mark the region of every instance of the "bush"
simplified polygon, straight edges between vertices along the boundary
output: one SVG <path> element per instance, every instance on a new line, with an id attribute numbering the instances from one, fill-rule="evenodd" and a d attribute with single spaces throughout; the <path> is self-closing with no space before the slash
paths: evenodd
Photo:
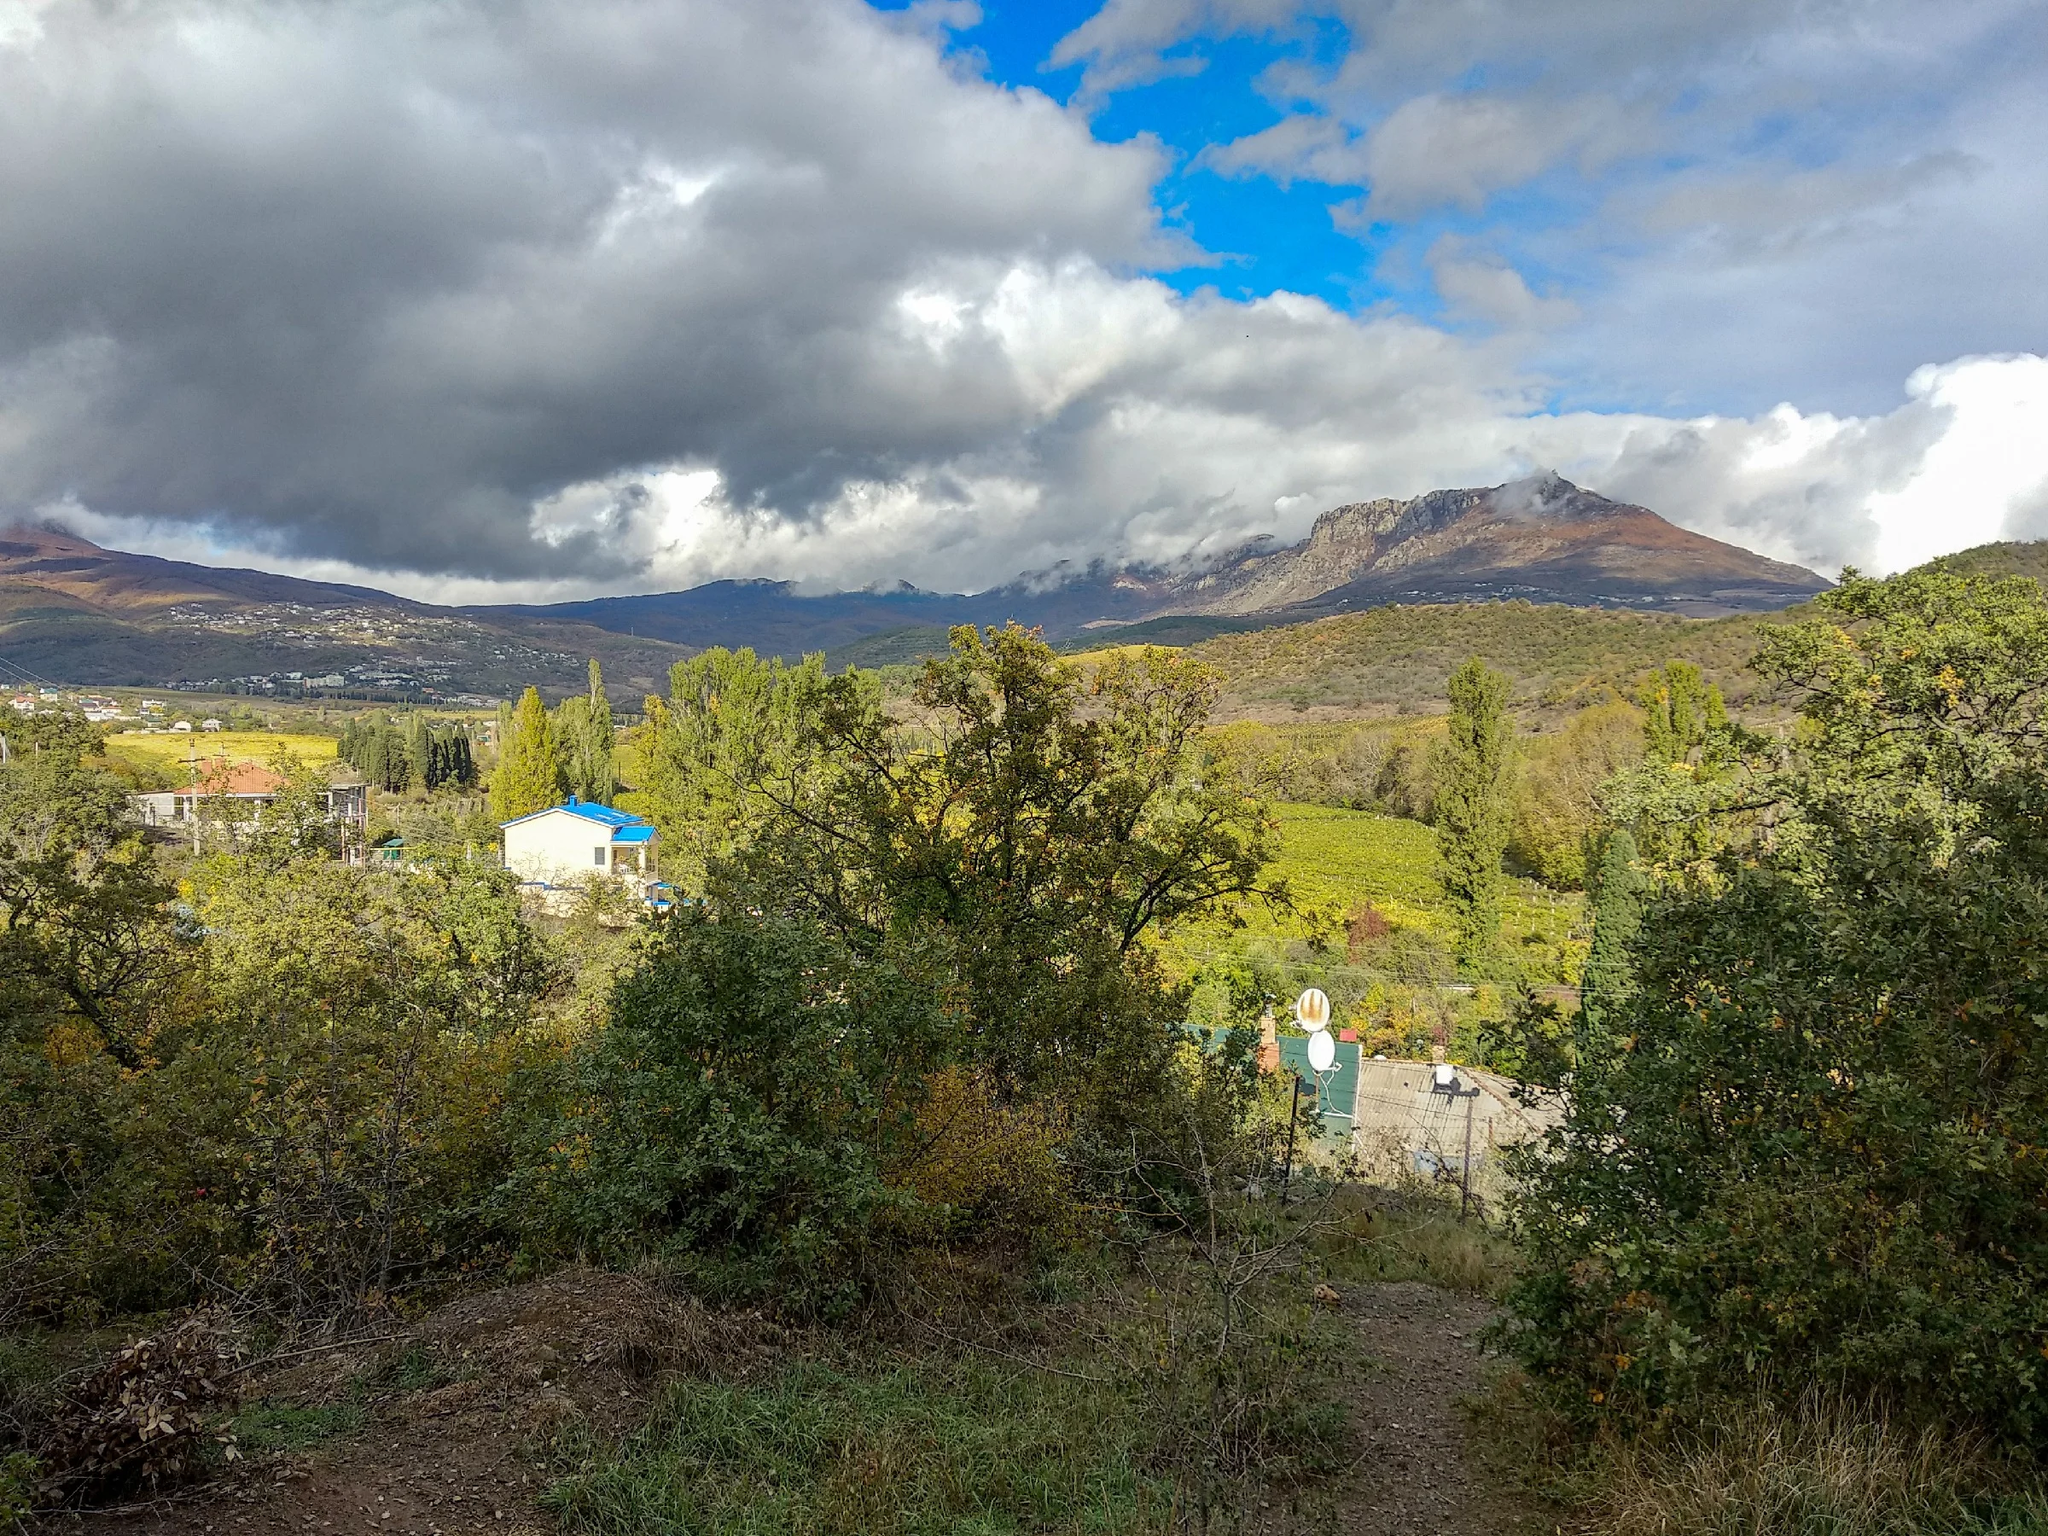
<path id="1" fill-rule="evenodd" d="M 507 1193 L 542 1248 L 586 1250 L 620 1260 L 647 1250 L 717 1262 L 718 1278 L 746 1289 L 793 1279 L 815 1288 L 798 1297 L 820 1303 L 839 1295 L 885 1212 L 916 1197 L 889 1185 L 884 1170 L 901 1152 L 948 1033 L 936 985 L 892 956 L 863 961 L 817 926 L 799 919 L 687 908 L 657 926 L 639 965 L 617 984 L 609 1028 L 585 1044 L 569 1064 L 561 1111 L 541 1121 L 531 1167 L 515 1176 Z"/>
<path id="2" fill-rule="evenodd" d="M 2048 950 L 2048 746 L 2039 727 L 2048 698 L 2048 602 L 2031 583 L 1985 583 L 1935 571 L 1875 583 L 1853 578 L 1820 600 L 1825 618 L 1769 634 L 1758 668 L 1806 697 L 1798 754 L 1769 772 L 1727 765 L 1713 792 L 1737 811 L 1687 819 L 1685 839 L 1719 851 L 1666 881 L 1627 948 L 1632 984 L 1602 989 L 1597 1024 L 1576 1042 L 1564 1123 L 1533 1160 L 1520 1212 L 1530 1267 L 1510 1296 L 1520 1357 L 1574 1414 L 1641 1423 L 1776 1384 L 1820 1382 L 2037 1449 L 2047 1443 L 2048 1231 L 2048 972 L 2032 958 Z"/>

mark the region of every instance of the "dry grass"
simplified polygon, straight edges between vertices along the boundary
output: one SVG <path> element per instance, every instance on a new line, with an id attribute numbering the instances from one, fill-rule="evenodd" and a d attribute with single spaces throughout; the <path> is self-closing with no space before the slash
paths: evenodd
<path id="1" fill-rule="evenodd" d="M 2048 1502 L 2014 1470 L 1996 1462 L 1981 1441 L 1937 1426 L 1905 1424 L 1881 1408 L 1816 1391 L 1789 1409 L 1761 1403 L 1721 1416 L 1711 1427 L 1683 1434 L 1664 1447 L 1624 1446 L 1601 1476 L 1593 1528 L 1613 1536 L 1931 1536 L 1935 1533 L 1998 1533 L 2009 1536 L 2048 1530 Z"/>
<path id="2" fill-rule="evenodd" d="M 1512 1274 L 1513 1248 L 1506 1238 L 1474 1217 L 1461 1222 L 1455 1197 L 1447 1202 L 1432 1194 L 1353 1186 L 1339 1192 L 1332 1209 L 1333 1225 L 1316 1239 L 1315 1255 L 1325 1273 L 1337 1280 L 1356 1282 L 1417 1281 L 1473 1295 L 1496 1295 Z"/>
<path id="3" fill-rule="evenodd" d="M 281 749 L 303 762 L 315 764 L 333 760 L 338 750 L 337 738 L 325 735 L 281 732 L 242 731 L 194 732 L 188 734 L 124 732 L 108 737 L 107 754 L 176 766 L 195 756 L 202 761 L 224 757 L 232 763 L 249 762 L 267 766 Z"/>

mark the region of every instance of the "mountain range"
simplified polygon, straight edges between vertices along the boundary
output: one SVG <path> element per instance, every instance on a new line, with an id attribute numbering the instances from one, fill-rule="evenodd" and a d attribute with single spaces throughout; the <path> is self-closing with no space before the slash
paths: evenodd
<path id="1" fill-rule="evenodd" d="M 626 690 L 650 690 L 672 660 L 718 643 L 789 656 L 822 649 L 835 660 L 896 661 L 943 646 L 947 625 L 1018 620 L 1057 638 L 1190 640 L 1380 606 L 1509 599 L 1706 617 L 1786 608 L 1830 585 L 1817 574 L 1679 528 L 1647 509 L 1615 502 L 1548 474 L 1504 485 L 1345 505 L 1321 514 L 1306 539 L 1285 547 L 1261 540 L 1194 567 L 1059 568 L 969 596 L 898 588 L 809 595 L 782 581 L 718 581 L 684 591 L 529 606 L 438 607 L 367 589 L 109 551 L 57 528 L 22 528 L 0 536 L 0 676 L 45 676 L 72 683 L 300 689 L 433 697 L 497 695 L 532 681 L 553 692 L 576 686 L 589 656 Z"/>

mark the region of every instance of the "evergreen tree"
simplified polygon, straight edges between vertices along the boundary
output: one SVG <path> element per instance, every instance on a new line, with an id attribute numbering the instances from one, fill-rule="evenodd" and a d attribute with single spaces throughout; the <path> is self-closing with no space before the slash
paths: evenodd
<path id="1" fill-rule="evenodd" d="M 510 731 L 500 744 L 497 765 L 491 781 L 491 806 L 500 821 L 508 821 L 555 804 L 562 794 L 552 722 L 536 687 L 528 687 L 511 714 Z"/>
<path id="2" fill-rule="evenodd" d="M 1437 751 L 1435 805 L 1443 888 L 1457 917 L 1457 958 L 1466 969 L 1483 969 L 1497 951 L 1503 878 L 1501 864 L 1513 819 L 1510 786 L 1511 725 L 1506 712 L 1508 680 L 1474 656 L 1454 673 L 1449 684 L 1451 711 L 1445 740 Z"/>
<path id="3" fill-rule="evenodd" d="M 1638 862 L 1637 844 L 1626 828 L 1614 830 L 1606 837 L 1593 894 L 1593 934 L 1582 980 L 1581 1031 L 1588 1043 L 1607 1037 L 1634 989 L 1634 971 L 1629 949 L 1641 927 L 1643 900 L 1649 884 Z"/>
<path id="4" fill-rule="evenodd" d="M 403 732 L 404 748 L 409 767 L 409 779 L 431 792 L 437 783 L 431 760 L 431 729 L 426 719 L 416 711 L 407 716 Z"/>

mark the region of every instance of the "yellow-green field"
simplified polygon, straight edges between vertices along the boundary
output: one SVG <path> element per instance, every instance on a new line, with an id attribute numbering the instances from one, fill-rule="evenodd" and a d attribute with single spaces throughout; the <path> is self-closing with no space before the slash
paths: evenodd
<path id="1" fill-rule="evenodd" d="M 269 763 L 281 748 L 305 763 L 319 763 L 335 759 L 339 743 L 333 736 L 274 732 L 197 732 L 189 733 L 118 733 L 107 738 L 107 755 L 168 767 L 196 758 L 205 761 L 225 757 L 231 762 Z"/>
<path id="2" fill-rule="evenodd" d="M 1438 882 L 1435 829 L 1414 821 L 1365 811 L 1285 803 L 1273 807 L 1278 827 L 1278 853 L 1268 875 L 1287 881 L 1296 911 L 1280 914 L 1257 904 L 1246 909 L 1240 936 L 1283 943 L 1321 938 L 1341 952 L 1346 948 L 1345 919 L 1369 903 L 1401 935 L 1419 936 L 1448 947 L 1452 937 L 1451 916 Z M 1534 881 L 1510 879 L 1504 904 L 1502 937 L 1535 981 L 1576 981 L 1583 954 L 1583 896 L 1552 891 Z M 1198 963 L 1231 940 L 1231 932 L 1218 923 L 1187 924 L 1163 946 L 1177 969 Z"/>

